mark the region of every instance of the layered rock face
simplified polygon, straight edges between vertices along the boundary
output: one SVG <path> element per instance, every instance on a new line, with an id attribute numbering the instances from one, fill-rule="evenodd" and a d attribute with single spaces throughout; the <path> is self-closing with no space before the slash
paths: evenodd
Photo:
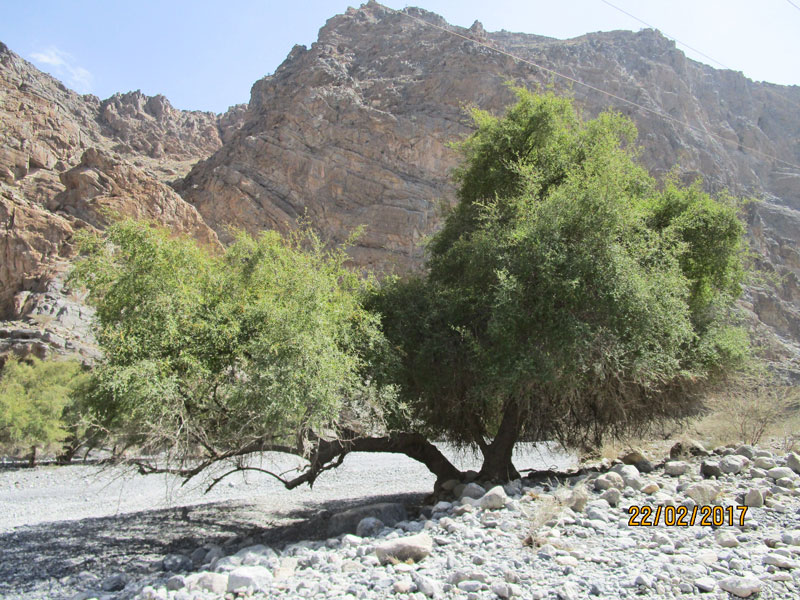
<path id="1" fill-rule="evenodd" d="M 786 278 L 778 291 L 752 287 L 746 301 L 759 318 L 753 325 L 771 330 L 776 361 L 797 355 L 800 326 L 797 295 L 800 187 L 800 135 L 800 88 L 752 82 L 736 72 L 716 70 L 686 58 L 671 41 L 654 31 L 596 33 L 566 41 L 510 32 L 486 33 L 477 21 L 470 29 L 452 27 L 435 14 L 412 8 L 401 14 L 372 2 L 329 20 L 310 49 L 296 46 L 275 73 L 255 83 L 244 125 L 212 157 L 197 164 L 178 189 L 225 242 L 229 225 L 250 230 L 293 227 L 299 217 L 309 219 L 332 241 L 340 242 L 361 224 L 366 230 L 351 252 L 356 265 L 384 270 L 419 269 L 424 258 L 420 242 L 438 226 L 440 204 L 452 202 L 455 193 L 448 177 L 458 158 L 447 144 L 471 131 L 463 107 L 471 105 L 498 113 L 514 100 L 504 81 L 533 87 L 551 85 L 558 91 L 572 94 L 588 117 L 610 107 L 631 116 L 639 128 L 643 162 L 658 176 L 676 167 L 686 181 L 702 175 L 707 189 L 766 199 L 750 217 L 755 241 L 763 253 L 762 265 Z M 610 93 L 616 98 L 553 75 L 552 70 Z M 517 61 L 497 50 L 506 51 L 548 70 Z"/>

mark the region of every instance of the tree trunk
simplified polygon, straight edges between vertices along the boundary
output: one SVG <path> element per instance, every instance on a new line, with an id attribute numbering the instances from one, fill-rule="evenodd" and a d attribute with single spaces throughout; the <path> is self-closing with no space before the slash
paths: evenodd
<path id="1" fill-rule="evenodd" d="M 505 407 L 500 426 L 495 437 L 491 443 L 482 448 L 484 459 L 479 475 L 479 480 L 504 482 L 520 478 L 520 474 L 513 465 L 512 458 L 513 450 L 518 440 L 521 429 L 522 418 L 518 405 L 515 401 L 509 401 Z"/>
<path id="2" fill-rule="evenodd" d="M 348 452 L 380 452 L 404 454 L 424 464 L 437 477 L 435 489 L 449 479 L 461 479 L 462 473 L 429 441 L 419 433 L 396 433 L 383 437 L 356 437 L 331 441 L 319 440 L 317 448 L 310 458 L 309 471 L 285 483 L 286 489 L 292 489 L 304 483 L 313 484 L 316 478 L 322 471 L 339 466 Z"/>
<path id="3" fill-rule="evenodd" d="M 33 445 L 31 449 L 31 452 L 29 460 L 29 467 L 32 468 L 36 466 L 37 446 Z"/>

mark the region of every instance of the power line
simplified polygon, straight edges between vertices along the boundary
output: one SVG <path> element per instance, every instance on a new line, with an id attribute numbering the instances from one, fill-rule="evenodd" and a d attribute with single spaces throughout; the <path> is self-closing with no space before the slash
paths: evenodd
<path id="1" fill-rule="evenodd" d="M 473 43 L 477 45 L 506 56 L 518 62 L 523 63 L 612 98 L 669 121 L 673 122 L 698 133 L 707 135 L 725 142 L 736 144 L 737 148 L 751 152 L 793 168 L 800 170 L 800 165 L 789 162 L 751 147 L 743 145 L 738 141 L 695 126 L 674 117 L 668 114 L 642 105 L 549 68 L 518 56 L 475 39 L 409 14 L 406 10 L 400 11 L 384 6 L 385 9 L 395 14 L 401 15 L 421 24 L 438 30 Z"/>
<path id="2" fill-rule="evenodd" d="M 613 4 L 607 0 L 601 0 L 602 2 L 652 29 L 660 31 L 663 35 L 681 45 L 691 50 L 726 69 L 733 71 L 737 70 L 724 64 L 710 56 L 678 39 L 666 32 L 650 24 L 627 11 Z M 779 93 L 776 94 L 782 99 L 791 104 L 800 108 L 800 103 L 794 101 Z M 794 6 L 800 10 L 800 7 L 794 4 L 791 0 L 787 0 Z"/>
<path id="3" fill-rule="evenodd" d="M 724 64 L 699 50 L 679 40 L 665 31 L 661 30 L 630 13 L 606 0 L 600 0 L 605 4 L 628 16 L 652 29 L 661 31 L 662 34 L 678 43 L 726 69 L 731 70 L 735 70 Z"/>

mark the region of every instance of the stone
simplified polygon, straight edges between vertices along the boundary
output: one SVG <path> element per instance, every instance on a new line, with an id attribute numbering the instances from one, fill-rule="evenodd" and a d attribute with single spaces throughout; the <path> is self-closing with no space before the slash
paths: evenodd
<path id="1" fill-rule="evenodd" d="M 775 467 L 768 470 L 767 475 L 770 479 L 777 480 L 783 478 L 791 478 L 795 475 L 791 468 L 787 467 Z"/>
<path id="2" fill-rule="evenodd" d="M 166 582 L 166 589 L 172 591 L 176 591 L 185 587 L 186 587 L 186 578 L 182 575 L 172 575 Z"/>
<path id="3" fill-rule="evenodd" d="M 495 510 L 503 508 L 508 500 L 508 498 L 502 486 L 495 486 L 486 492 L 480 499 L 480 508 L 487 510 Z"/>
<path id="4" fill-rule="evenodd" d="M 720 462 L 719 460 L 719 469 L 725 474 L 739 474 L 744 468 L 748 461 L 744 456 L 734 455 L 725 456 Z"/>
<path id="5" fill-rule="evenodd" d="M 753 467 L 758 469 L 765 470 L 765 471 L 773 468 L 777 465 L 772 457 L 757 456 L 753 461 Z"/>
<path id="6" fill-rule="evenodd" d="M 267 568 L 259 566 L 242 566 L 232 570 L 228 573 L 227 592 L 234 592 L 241 589 L 250 589 L 256 591 L 266 591 L 269 587 L 273 579 L 273 575 Z"/>
<path id="7" fill-rule="evenodd" d="M 187 580 L 187 585 L 191 587 L 191 581 L 199 589 L 211 592 L 217 594 L 223 594 L 227 591 L 228 583 L 228 574 L 209 572 L 203 572 L 198 574 L 196 580 L 191 575 Z"/>
<path id="8" fill-rule="evenodd" d="M 661 489 L 657 483 L 652 482 L 647 484 L 641 489 L 642 493 L 649 495 L 655 494 Z"/>
<path id="9" fill-rule="evenodd" d="M 420 562 L 432 552 L 433 544 L 432 538 L 426 532 L 414 535 L 385 541 L 376 545 L 375 550 L 377 556 L 382 565 L 394 560 L 400 562 L 404 562 L 410 560 L 414 562 Z"/>
<path id="10" fill-rule="evenodd" d="M 459 495 L 460 499 L 466 498 L 479 499 L 487 492 L 483 487 L 476 483 L 471 482 L 466 484 Z"/>
<path id="11" fill-rule="evenodd" d="M 565 503 L 567 507 L 576 512 L 582 512 L 584 509 L 589 498 L 589 495 L 584 485 L 580 484 L 570 491 Z"/>
<path id="12" fill-rule="evenodd" d="M 762 507 L 764 504 L 764 498 L 762 493 L 760 489 L 755 488 L 751 488 L 746 492 L 744 500 L 744 505 L 750 507 Z"/>
<path id="13" fill-rule="evenodd" d="M 620 455 L 620 459 L 624 464 L 628 465 L 632 465 L 636 466 L 636 464 L 646 460 L 646 457 L 640 451 L 636 450 L 632 450 L 621 456 Z"/>
<path id="14" fill-rule="evenodd" d="M 790 468 L 794 473 L 800 474 L 800 455 L 793 452 L 789 452 L 786 456 L 786 467 Z"/>
<path id="15" fill-rule="evenodd" d="M 720 588 L 740 598 L 746 598 L 761 591 L 762 587 L 761 581 L 757 577 L 750 575 L 745 576 L 731 576 L 723 579 L 718 582 Z"/>
<path id="16" fill-rule="evenodd" d="M 374 517 L 365 517 L 359 522 L 356 528 L 356 535 L 359 537 L 373 537 L 379 534 L 385 526 L 383 522 L 379 519 Z"/>
<path id="17" fill-rule="evenodd" d="M 567 581 L 558 588 L 556 592 L 557 595 L 560 600 L 578 600 L 581 596 L 581 590 L 577 583 L 571 581 Z"/>
<path id="18" fill-rule="evenodd" d="M 685 492 L 686 495 L 699 505 L 710 505 L 717 496 L 719 492 L 717 487 L 709 483 L 696 483 L 689 487 Z"/>
<path id="19" fill-rule="evenodd" d="M 800 546 L 800 530 L 795 530 L 791 531 L 787 531 L 783 532 L 781 538 L 783 543 L 792 546 Z"/>
<path id="20" fill-rule="evenodd" d="M 611 506 L 617 506 L 621 498 L 621 493 L 619 489 L 615 488 L 610 488 L 601 493 L 601 499 L 605 500 Z"/>
<path id="21" fill-rule="evenodd" d="M 735 453 L 748 459 L 752 460 L 756 455 L 756 449 L 752 445 L 744 444 L 736 448 Z"/>
<path id="22" fill-rule="evenodd" d="M 714 537 L 716 541 L 720 546 L 728 548 L 732 548 L 738 546 L 739 542 L 736 537 L 733 533 L 727 530 L 718 530 Z"/>
<path id="23" fill-rule="evenodd" d="M 599 491 L 606 490 L 612 488 L 622 489 L 625 485 L 623 478 L 618 473 L 612 472 L 608 472 L 601 475 L 594 480 L 595 489 Z"/>
<path id="24" fill-rule="evenodd" d="M 666 475 L 674 476 L 675 477 L 680 476 L 686 473 L 689 467 L 688 463 L 684 461 L 668 461 L 664 466 L 664 471 Z"/>
<path id="25" fill-rule="evenodd" d="M 699 441 L 691 440 L 678 442 L 671 447 L 670 452 L 670 458 L 673 460 L 679 460 L 688 457 L 707 456 L 709 453 Z"/>
<path id="26" fill-rule="evenodd" d="M 701 462 L 701 467 L 700 471 L 702 476 L 706 478 L 715 477 L 720 477 L 723 475 L 723 471 L 721 470 L 719 461 L 713 460 L 705 460 Z"/>
<path id="27" fill-rule="evenodd" d="M 412 573 L 411 576 L 413 581 L 417 588 L 417 590 L 425 596 L 431 598 L 439 598 L 443 592 L 441 584 L 434 579 L 418 573 Z"/>
<path id="28" fill-rule="evenodd" d="M 618 465 L 613 468 L 612 471 L 618 473 L 622 478 L 625 486 L 629 487 L 635 490 L 640 490 L 643 485 L 644 485 L 637 468 L 632 465 Z"/>
<path id="29" fill-rule="evenodd" d="M 406 509 L 403 503 L 385 502 L 356 507 L 333 515 L 328 521 L 327 532 L 329 537 L 334 537 L 344 533 L 354 533 L 364 538 L 357 530 L 359 523 L 367 517 L 373 517 L 379 520 L 387 526 L 392 526 L 397 522 L 406 520 L 408 517 Z"/>
<path id="30" fill-rule="evenodd" d="M 762 560 L 764 564 L 775 566 L 784 569 L 795 569 L 798 565 L 797 561 L 776 552 L 774 553 L 770 553 L 764 556 Z"/>
<path id="31" fill-rule="evenodd" d="M 707 576 L 706 576 L 695 579 L 693 583 L 701 593 L 708 593 L 713 591 L 717 586 L 717 585 L 714 579 Z"/>
<path id="32" fill-rule="evenodd" d="M 114 573 L 104 578 L 101 584 L 101 590 L 108 592 L 116 592 L 124 589 L 129 579 L 127 575 L 123 573 Z"/>
<path id="33" fill-rule="evenodd" d="M 192 560 L 187 556 L 179 554 L 172 554 L 165 556 L 162 560 L 162 570 L 175 573 L 190 570 L 193 566 Z"/>

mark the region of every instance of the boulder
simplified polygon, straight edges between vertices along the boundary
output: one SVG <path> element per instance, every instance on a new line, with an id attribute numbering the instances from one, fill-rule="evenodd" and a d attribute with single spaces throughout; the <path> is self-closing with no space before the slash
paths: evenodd
<path id="1" fill-rule="evenodd" d="M 408 516 L 405 506 L 400 503 L 376 503 L 350 509 L 334 515 L 329 519 L 327 533 L 330 538 L 346 533 L 357 533 L 357 529 L 360 522 L 367 517 L 373 517 L 380 520 L 387 526 L 391 526 L 400 521 L 406 520 Z"/>
<path id="2" fill-rule="evenodd" d="M 415 562 L 420 562 L 432 552 L 433 542 L 431 537 L 423 532 L 415 535 L 388 540 L 380 543 L 375 547 L 375 552 L 381 564 L 386 564 L 393 561 L 400 562 L 412 561 Z"/>

